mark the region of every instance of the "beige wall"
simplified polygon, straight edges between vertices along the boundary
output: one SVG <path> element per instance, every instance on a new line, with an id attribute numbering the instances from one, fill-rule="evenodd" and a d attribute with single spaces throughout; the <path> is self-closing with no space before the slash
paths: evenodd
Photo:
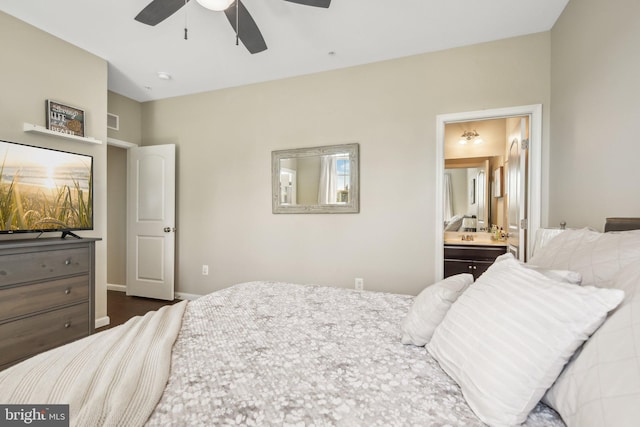
<path id="1" fill-rule="evenodd" d="M 45 112 L 44 103 L 46 99 L 53 99 L 85 110 L 85 134 L 106 142 L 107 84 L 107 65 L 104 60 L 51 36 L 0 11 L 0 51 L 2 55 L 2 65 L 0 69 L 0 138 L 21 143 L 92 155 L 94 160 L 94 231 L 78 232 L 82 236 L 100 237 L 104 240 L 96 243 L 96 318 L 106 317 L 106 241 L 107 237 L 106 204 L 106 144 L 100 145 L 71 141 L 49 136 L 27 133 L 22 130 L 24 122 L 45 126 Z"/>
<path id="2" fill-rule="evenodd" d="M 107 177 L 108 200 L 107 215 L 107 227 L 109 231 L 109 238 L 107 246 L 107 283 L 111 285 L 126 285 L 126 192 L 127 164 L 126 159 L 127 153 L 126 149 L 113 146 L 107 146 L 107 164 L 108 168 Z"/>
<path id="3" fill-rule="evenodd" d="M 108 205 L 107 210 L 109 238 L 107 249 L 108 265 L 107 272 L 107 283 L 111 285 L 126 285 L 126 182 L 127 176 L 126 149 L 113 146 L 109 146 L 107 152 L 108 176 Z M 108 137 L 139 145 L 142 138 L 141 123 L 142 105 L 136 101 L 116 93 L 109 91 L 107 99 L 108 107 L 108 112 L 119 116 L 119 130 L 108 129 Z"/>
<path id="4" fill-rule="evenodd" d="M 178 149 L 178 291 L 202 294 L 248 280 L 279 280 L 353 287 L 354 277 L 364 277 L 365 288 L 415 294 L 434 280 L 435 192 L 435 128 L 436 114 L 543 103 L 546 126 L 550 84 L 549 32 L 533 35 L 312 75 L 158 101 L 143 104 L 143 144 L 177 143 Z M 334 144 L 359 141 L 361 154 L 361 213 L 341 215 L 275 215 L 271 213 L 270 158 L 271 150 Z M 200 275 L 202 263 L 210 265 L 210 276 Z M 546 127 L 543 140 L 548 144 Z"/>
<path id="5" fill-rule="evenodd" d="M 319 194 L 319 182 L 321 171 L 321 164 L 319 155 L 313 157 L 299 158 L 297 161 L 296 173 L 297 179 L 297 204 L 316 205 L 319 203 L 318 192 Z"/>
<path id="6" fill-rule="evenodd" d="M 119 116 L 119 130 L 108 129 L 108 137 L 139 145 L 142 139 L 141 130 L 141 121 L 142 107 L 140 103 L 136 101 L 116 93 L 108 91 L 108 112 Z"/>
<path id="7" fill-rule="evenodd" d="M 640 15 L 640 3 L 636 0 L 571 0 L 551 32 L 552 44 L 551 57 L 553 110 L 551 134 L 553 142 L 550 155 L 550 202 L 549 223 L 556 224 L 563 220 L 571 227 L 590 226 L 601 230 L 606 216 L 640 216 L 640 191 L 637 186 L 640 181 L 640 145 L 635 134 L 640 116 L 640 85 L 637 80 L 640 75 L 640 27 L 636 18 Z"/>

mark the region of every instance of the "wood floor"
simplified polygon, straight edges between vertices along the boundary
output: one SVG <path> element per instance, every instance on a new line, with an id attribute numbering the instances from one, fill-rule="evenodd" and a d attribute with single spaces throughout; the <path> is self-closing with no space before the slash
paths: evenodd
<path id="1" fill-rule="evenodd" d="M 107 290 L 107 314 L 110 319 L 110 325 L 96 329 L 96 333 L 116 326 L 124 323 L 132 317 L 146 314 L 147 312 L 157 310 L 163 306 L 174 304 L 181 300 L 165 301 L 131 296 L 127 296 L 125 292 Z"/>

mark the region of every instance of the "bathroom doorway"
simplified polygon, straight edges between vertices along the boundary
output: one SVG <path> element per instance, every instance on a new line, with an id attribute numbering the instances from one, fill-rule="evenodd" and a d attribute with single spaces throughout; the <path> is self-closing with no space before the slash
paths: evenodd
<path id="1" fill-rule="evenodd" d="M 467 175 L 467 186 L 464 198 L 466 205 L 461 213 L 467 230 L 484 231 L 490 230 L 492 225 L 502 227 L 509 252 L 524 262 L 528 258 L 533 239 L 528 236 L 533 236 L 540 225 L 541 209 L 540 205 L 542 128 L 541 121 L 542 107 L 537 105 L 441 115 L 437 116 L 437 133 L 436 222 L 436 281 L 443 277 L 445 226 L 455 214 L 450 206 L 445 206 L 445 199 L 453 199 L 445 196 L 445 158 L 450 162 L 470 157 L 475 161 L 485 161 L 489 164 L 484 169 L 484 174 L 475 173 L 475 178 Z M 500 119 L 499 138 L 486 129 L 484 139 L 478 128 L 485 122 Z M 481 221 L 474 213 L 479 208 L 483 209 Z M 499 140 L 501 148 L 490 147 L 491 143 Z M 467 138 L 467 144 L 458 144 L 461 140 Z M 456 139 L 453 144 L 446 144 L 447 140 Z M 464 199 L 458 195 L 458 200 Z"/>

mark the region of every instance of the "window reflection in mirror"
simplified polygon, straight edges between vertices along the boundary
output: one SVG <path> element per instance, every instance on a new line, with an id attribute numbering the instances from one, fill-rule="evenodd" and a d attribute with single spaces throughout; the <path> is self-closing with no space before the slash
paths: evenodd
<path id="1" fill-rule="evenodd" d="M 358 144 L 341 145 L 274 151 L 272 158 L 273 213 L 358 213 L 359 206 L 358 170 L 359 166 L 358 152 L 359 148 Z"/>

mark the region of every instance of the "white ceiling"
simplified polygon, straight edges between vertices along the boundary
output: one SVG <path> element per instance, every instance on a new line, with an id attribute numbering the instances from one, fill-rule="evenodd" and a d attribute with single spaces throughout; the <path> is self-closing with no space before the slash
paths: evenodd
<path id="1" fill-rule="evenodd" d="M 110 90 L 139 101 L 147 101 L 341 68 L 395 58 L 550 30 L 569 0 L 333 0 L 329 9 L 304 6 L 280 0 L 242 0 L 258 25 L 269 49 L 253 56 L 241 45 L 235 46 L 235 35 L 224 14 L 205 9 L 193 0 L 168 19 L 152 28 L 132 19 L 152 0 L 0 0 L 1 10 L 109 61 L 108 86 Z M 158 79 L 157 72 L 167 72 L 173 77 L 167 81 Z M 189 40 L 183 40 L 185 18 L 188 24 Z"/>

